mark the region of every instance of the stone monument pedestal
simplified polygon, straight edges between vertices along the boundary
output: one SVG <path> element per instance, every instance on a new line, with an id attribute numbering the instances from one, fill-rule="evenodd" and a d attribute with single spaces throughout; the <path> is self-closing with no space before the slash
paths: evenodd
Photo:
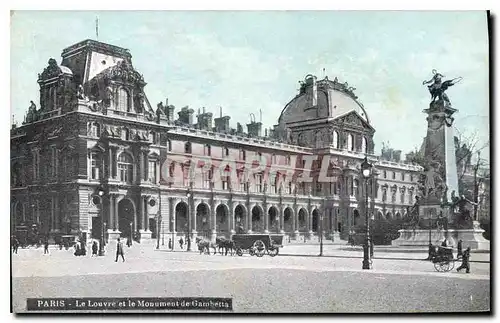
<path id="1" fill-rule="evenodd" d="M 490 241 L 484 239 L 482 234 L 484 231 L 479 226 L 478 222 L 474 220 L 474 227 L 471 229 L 452 229 L 444 230 L 434 229 L 430 230 L 420 229 L 413 230 L 409 229 L 399 230 L 400 237 L 392 242 L 392 246 L 405 247 L 428 247 L 429 243 L 429 236 L 430 234 L 432 245 L 441 245 L 442 242 L 446 237 L 447 245 L 456 248 L 459 240 L 463 241 L 462 247 L 464 251 L 468 246 L 473 250 L 490 250 Z"/>

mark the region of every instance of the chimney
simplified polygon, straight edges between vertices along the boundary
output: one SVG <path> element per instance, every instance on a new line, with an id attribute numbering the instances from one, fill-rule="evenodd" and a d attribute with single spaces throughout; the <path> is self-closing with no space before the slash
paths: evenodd
<path id="1" fill-rule="evenodd" d="M 167 112 L 166 110 L 167 120 L 168 120 L 172 122 L 174 121 L 174 114 L 175 106 L 171 105 L 170 105 L 166 107 Z"/>
<path id="2" fill-rule="evenodd" d="M 193 118 L 194 110 L 189 108 L 190 107 L 186 106 L 182 108 L 180 112 L 178 112 L 180 122 L 185 124 L 192 125 L 193 123 Z"/>
<path id="3" fill-rule="evenodd" d="M 261 132 L 262 124 L 263 123 L 259 122 L 252 121 L 251 123 L 247 124 L 248 133 L 250 137 L 261 137 Z"/>
<path id="4" fill-rule="evenodd" d="M 310 100 L 311 107 L 313 107 L 317 105 L 317 87 L 316 76 L 312 75 L 308 74 L 310 75 L 307 75 L 305 81 L 306 89 L 306 93 L 311 93 Z M 311 89 L 307 88 L 311 87 Z"/>
<path id="5" fill-rule="evenodd" d="M 214 119 L 216 131 L 219 132 L 229 132 L 230 130 L 229 123 L 230 117 L 228 116 L 222 116 L 218 118 L 216 118 Z"/>
<path id="6" fill-rule="evenodd" d="M 212 118 L 213 114 L 209 112 L 207 113 L 205 109 L 205 107 L 203 107 L 203 113 L 198 115 L 198 128 L 202 130 L 211 131 L 212 131 Z"/>

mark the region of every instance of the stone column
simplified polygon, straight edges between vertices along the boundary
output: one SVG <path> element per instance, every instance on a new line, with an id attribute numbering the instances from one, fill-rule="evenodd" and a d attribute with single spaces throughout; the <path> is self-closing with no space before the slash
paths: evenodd
<path id="1" fill-rule="evenodd" d="M 294 212 L 292 216 L 292 229 L 294 233 L 294 239 L 297 240 L 298 240 L 299 235 L 298 226 L 298 208 L 295 204 L 293 210 Z"/>
<path id="2" fill-rule="evenodd" d="M 216 209 L 213 207 L 211 207 L 209 211 L 210 224 L 211 236 L 211 241 L 214 242 L 215 242 L 217 235 L 217 226 Z"/>
<path id="3" fill-rule="evenodd" d="M 234 215 L 235 217 L 234 210 L 234 206 L 232 201 L 229 202 L 228 210 L 229 208 L 228 213 L 229 229 L 230 239 L 232 235 L 236 233 L 235 226 L 235 222 Z"/>
<path id="4" fill-rule="evenodd" d="M 249 205 L 246 216 L 247 217 L 246 222 L 246 229 L 248 233 L 252 233 L 253 226 L 252 225 L 252 207 L 253 206 Z"/>
<path id="5" fill-rule="evenodd" d="M 266 210 L 267 206 L 263 206 L 264 218 L 264 233 L 268 234 L 269 232 L 269 212 L 270 211 Z"/>
<path id="6" fill-rule="evenodd" d="M 284 228 L 284 212 L 285 208 L 282 206 L 281 206 L 279 214 L 279 228 L 280 234 L 284 234 L 285 233 Z"/>

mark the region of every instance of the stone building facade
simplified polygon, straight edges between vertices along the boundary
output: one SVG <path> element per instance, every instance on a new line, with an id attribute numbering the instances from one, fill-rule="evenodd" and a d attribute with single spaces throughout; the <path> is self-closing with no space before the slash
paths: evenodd
<path id="1" fill-rule="evenodd" d="M 230 117 L 220 114 L 218 119 L 204 109 L 196 114 L 189 106 L 178 109 L 167 101 L 152 107 L 144 92 L 146 84 L 144 77 L 132 66 L 132 56 L 128 50 L 92 40 L 85 40 L 63 50 L 61 64 L 52 58 L 39 76 L 40 94 L 39 108 L 32 102 L 22 125 L 11 129 L 11 220 L 13 232 L 36 226 L 39 232 L 53 237 L 64 234 L 83 234 L 97 239 L 103 228 L 109 239 L 136 234 L 144 241 L 185 235 L 189 231 L 194 235 L 213 239 L 217 236 L 229 236 L 236 232 L 275 232 L 285 234 L 291 241 L 316 240 L 321 229 L 327 238 L 344 239 L 352 226 L 362 222 L 365 214 L 364 182 L 360 175 L 359 165 L 366 156 L 374 165 L 374 175 L 368 184 L 369 210 L 375 221 L 402 217 L 414 200 L 419 167 L 385 160 L 374 154 L 373 136 L 375 132 L 367 113 L 347 83 L 307 76 L 299 92 L 284 108 L 276 126 L 262 134 L 262 123 L 252 119 L 245 132 L 240 124 L 233 130 L 229 125 Z M 99 188 L 106 192 L 97 206 L 93 197 Z M 320 179 L 322 171 L 332 179 L 328 183 Z"/>

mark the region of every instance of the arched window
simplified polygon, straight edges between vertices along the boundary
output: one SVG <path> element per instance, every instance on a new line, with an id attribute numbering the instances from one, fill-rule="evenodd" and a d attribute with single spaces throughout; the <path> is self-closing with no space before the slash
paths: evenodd
<path id="1" fill-rule="evenodd" d="M 229 156 L 229 149 L 226 147 L 224 147 L 224 156 Z"/>
<path id="2" fill-rule="evenodd" d="M 119 177 L 120 181 L 128 183 L 132 183 L 133 179 L 133 160 L 131 156 L 127 153 L 124 152 L 119 155 L 118 160 L 118 164 L 117 162 Z"/>
<path id="3" fill-rule="evenodd" d="M 118 109 L 119 111 L 128 112 L 130 111 L 130 96 L 128 92 L 124 88 L 120 88 L 118 92 Z"/>
<path id="4" fill-rule="evenodd" d="M 406 191 L 405 187 L 404 187 L 400 189 L 400 194 L 401 194 L 400 196 L 401 204 L 404 204 L 405 202 L 405 189 Z"/>
<path id="5" fill-rule="evenodd" d="M 337 131 L 333 131 L 333 146 L 335 149 L 339 148 L 339 136 Z"/>
<path id="6" fill-rule="evenodd" d="M 95 179 L 93 180 L 100 179 L 100 165 L 101 167 L 100 157 L 98 153 L 96 152 L 91 152 L 90 155 L 90 179 Z"/>
<path id="7" fill-rule="evenodd" d="M 347 149 L 350 151 L 354 151 L 354 136 L 351 134 L 349 134 L 348 137 Z"/>
<path id="8" fill-rule="evenodd" d="M 184 148 L 184 152 L 187 153 L 191 154 L 192 150 L 191 144 L 190 142 L 186 142 Z"/>
<path id="9" fill-rule="evenodd" d="M 355 197 L 359 197 L 359 181 L 356 179 L 354 179 L 353 184 L 353 189 L 354 195 Z"/>
<path id="10" fill-rule="evenodd" d="M 363 153 L 367 153 L 368 152 L 367 141 L 366 137 L 362 137 L 362 143 L 361 150 Z"/>

